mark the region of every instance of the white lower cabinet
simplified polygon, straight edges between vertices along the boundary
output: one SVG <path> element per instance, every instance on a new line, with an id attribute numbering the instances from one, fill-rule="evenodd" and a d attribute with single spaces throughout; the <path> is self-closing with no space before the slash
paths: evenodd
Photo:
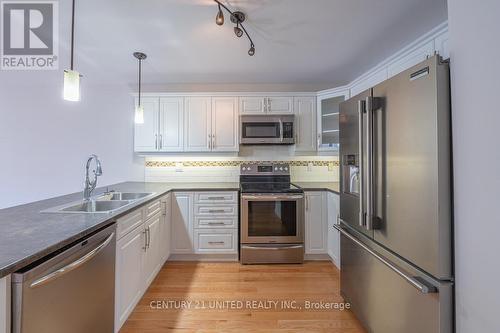
<path id="1" fill-rule="evenodd" d="M 150 285 L 153 280 L 163 264 L 163 257 L 161 251 L 162 226 L 161 225 L 163 221 L 163 216 L 161 212 L 160 212 L 145 222 L 146 239 L 146 243 L 144 269 L 143 279 L 145 283 L 144 290 Z"/>
<path id="2" fill-rule="evenodd" d="M 327 192 L 328 221 L 328 230 L 327 234 L 328 242 L 328 254 L 332 259 L 335 265 L 340 269 L 340 235 L 338 231 L 333 226 L 339 222 L 337 222 L 339 215 L 340 209 L 340 199 L 339 195 L 331 192 Z"/>
<path id="3" fill-rule="evenodd" d="M 201 253 L 199 254 L 208 253 L 232 253 L 237 254 L 238 252 L 237 246 L 238 240 L 238 229 L 198 229 L 194 231 L 195 247 L 195 253 Z"/>
<path id="4" fill-rule="evenodd" d="M 225 192 L 196 192 L 195 197 L 194 210 L 195 222 L 193 231 L 194 237 L 194 252 L 197 254 L 238 254 L 238 210 L 237 197 L 238 193 L 233 191 Z"/>
<path id="5" fill-rule="evenodd" d="M 171 245 L 171 252 L 174 254 L 188 254 L 193 253 L 194 248 L 193 245 L 193 204 L 194 192 L 177 192 L 173 194 L 172 203 L 172 208 Z"/>
<path id="6" fill-rule="evenodd" d="M 10 333 L 11 329 L 11 275 L 0 278 L 0 333 Z"/>
<path id="7" fill-rule="evenodd" d="M 161 232 L 162 236 L 160 241 L 161 245 L 161 250 L 164 263 L 170 257 L 171 247 L 171 232 L 172 224 L 171 220 L 172 212 L 172 208 L 171 210 L 172 204 L 171 199 L 172 195 L 169 193 L 161 199 L 163 207 L 163 222 L 161 226 L 162 230 Z"/>
<path id="8" fill-rule="evenodd" d="M 118 219 L 117 224 L 116 260 L 115 277 L 115 333 L 119 330 L 141 298 L 161 268 L 168 256 L 165 252 L 170 246 L 164 243 L 164 238 L 169 228 L 169 215 L 165 213 L 166 208 L 160 200 L 156 200 Z"/>
<path id="9" fill-rule="evenodd" d="M 118 331 L 141 298 L 143 293 L 143 269 L 145 254 L 145 235 L 144 228 L 139 227 L 122 238 L 117 241 L 116 260 L 115 303 L 115 331 Z"/>
<path id="10" fill-rule="evenodd" d="M 305 254 L 328 254 L 327 223 L 327 217 L 326 192 L 322 191 L 305 192 Z"/>

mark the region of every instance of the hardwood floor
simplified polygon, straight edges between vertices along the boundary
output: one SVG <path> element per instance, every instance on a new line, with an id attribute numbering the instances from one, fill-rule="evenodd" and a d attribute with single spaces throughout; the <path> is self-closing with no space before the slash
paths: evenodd
<path id="1" fill-rule="evenodd" d="M 168 262 L 162 269 L 144 296 L 120 331 L 121 333 L 140 332 L 180 332 L 213 333 L 217 332 L 260 333 L 286 332 L 291 333 L 305 332 L 318 333 L 352 333 L 365 332 L 350 310 L 306 308 L 308 302 L 326 302 L 333 305 L 344 302 L 339 293 L 339 271 L 329 262 L 307 262 L 302 265 L 241 265 L 237 263 L 214 263 Z M 181 301 L 193 301 L 188 304 Z"/>

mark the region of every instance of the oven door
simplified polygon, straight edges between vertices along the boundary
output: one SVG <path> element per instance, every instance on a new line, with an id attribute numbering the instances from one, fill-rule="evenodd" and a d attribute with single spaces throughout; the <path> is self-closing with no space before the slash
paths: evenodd
<path id="1" fill-rule="evenodd" d="M 241 198 L 241 242 L 249 244 L 297 243 L 303 243 L 304 239 L 304 194 L 243 194 Z"/>

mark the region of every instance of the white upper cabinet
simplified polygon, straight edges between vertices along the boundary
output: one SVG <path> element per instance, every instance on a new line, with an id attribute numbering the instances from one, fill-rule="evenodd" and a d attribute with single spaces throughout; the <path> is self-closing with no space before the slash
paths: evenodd
<path id="1" fill-rule="evenodd" d="M 212 121 L 211 138 L 212 142 L 210 146 L 212 151 L 218 151 L 222 152 L 229 151 L 239 151 L 239 126 L 238 97 L 212 97 Z"/>
<path id="2" fill-rule="evenodd" d="M 434 54 L 434 41 L 431 41 L 416 49 L 400 59 L 393 63 L 388 66 L 388 76 L 389 78 L 396 75 L 413 66 L 425 60 Z"/>
<path id="3" fill-rule="evenodd" d="M 267 111 L 268 113 L 277 114 L 293 114 L 294 110 L 293 109 L 293 97 L 267 97 Z"/>
<path id="4" fill-rule="evenodd" d="M 252 114 L 256 115 L 261 114 L 293 114 L 293 97 L 240 97 L 240 110 L 241 114 Z"/>
<path id="5" fill-rule="evenodd" d="M 159 121 L 159 98 L 152 97 L 154 98 L 141 98 L 141 104 L 144 109 L 144 124 L 135 124 L 134 145 L 135 151 L 140 152 L 156 151 L 158 149 Z M 135 105 L 138 105 L 138 101 L 136 98 Z"/>
<path id="6" fill-rule="evenodd" d="M 295 152 L 309 152 L 316 151 L 316 120 L 317 116 L 316 111 L 316 99 L 315 95 L 310 97 L 296 97 L 294 101 L 295 121 L 296 125 L 295 132 Z"/>
<path id="7" fill-rule="evenodd" d="M 339 148 L 339 119 L 340 103 L 347 99 L 349 95 L 348 91 L 342 91 L 340 92 L 319 96 L 317 102 L 318 107 L 317 120 L 317 142 L 319 151 L 327 151 L 338 152 Z"/>
<path id="8" fill-rule="evenodd" d="M 266 110 L 266 98 L 264 97 L 240 97 L 240 110 L 241 114 L 265 114 Z"/>
<path id="9" fill-rule="evenodd" d="M 184 151 L 192 151 L 203 152 L 211 150 L 211 126 L 212 106 L 210 97 L 185 97 L 185 134 Z"/>
<path id="10" fill-rule="evenodd" d="M 183 151 L 184 147 L 184 98 L 180 97 L 162 97 L 159 101 L 159 136 L 159 151 L 172 152 Z"/>

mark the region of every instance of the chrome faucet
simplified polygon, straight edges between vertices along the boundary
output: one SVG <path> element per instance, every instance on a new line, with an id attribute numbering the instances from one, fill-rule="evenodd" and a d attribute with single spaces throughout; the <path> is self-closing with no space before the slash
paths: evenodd
<path id="1" fill-rule="evenodd" d="M 95 188 L 97 184 L 97 177 L 102 175 L 102 170 L 100 161 L 96 155 L 91 155 L 88 159 L 86 165 L 86 175 L 85 182 L 84 195 L 84 199 L 85 201 L 89 201 L 92 193 Z M 93 170 L 94 175 L 94 179 L 91 181 L 89 178 L 89 171 L 92 160 L 95 160 L 96 166 L 95 170 Z"/>

